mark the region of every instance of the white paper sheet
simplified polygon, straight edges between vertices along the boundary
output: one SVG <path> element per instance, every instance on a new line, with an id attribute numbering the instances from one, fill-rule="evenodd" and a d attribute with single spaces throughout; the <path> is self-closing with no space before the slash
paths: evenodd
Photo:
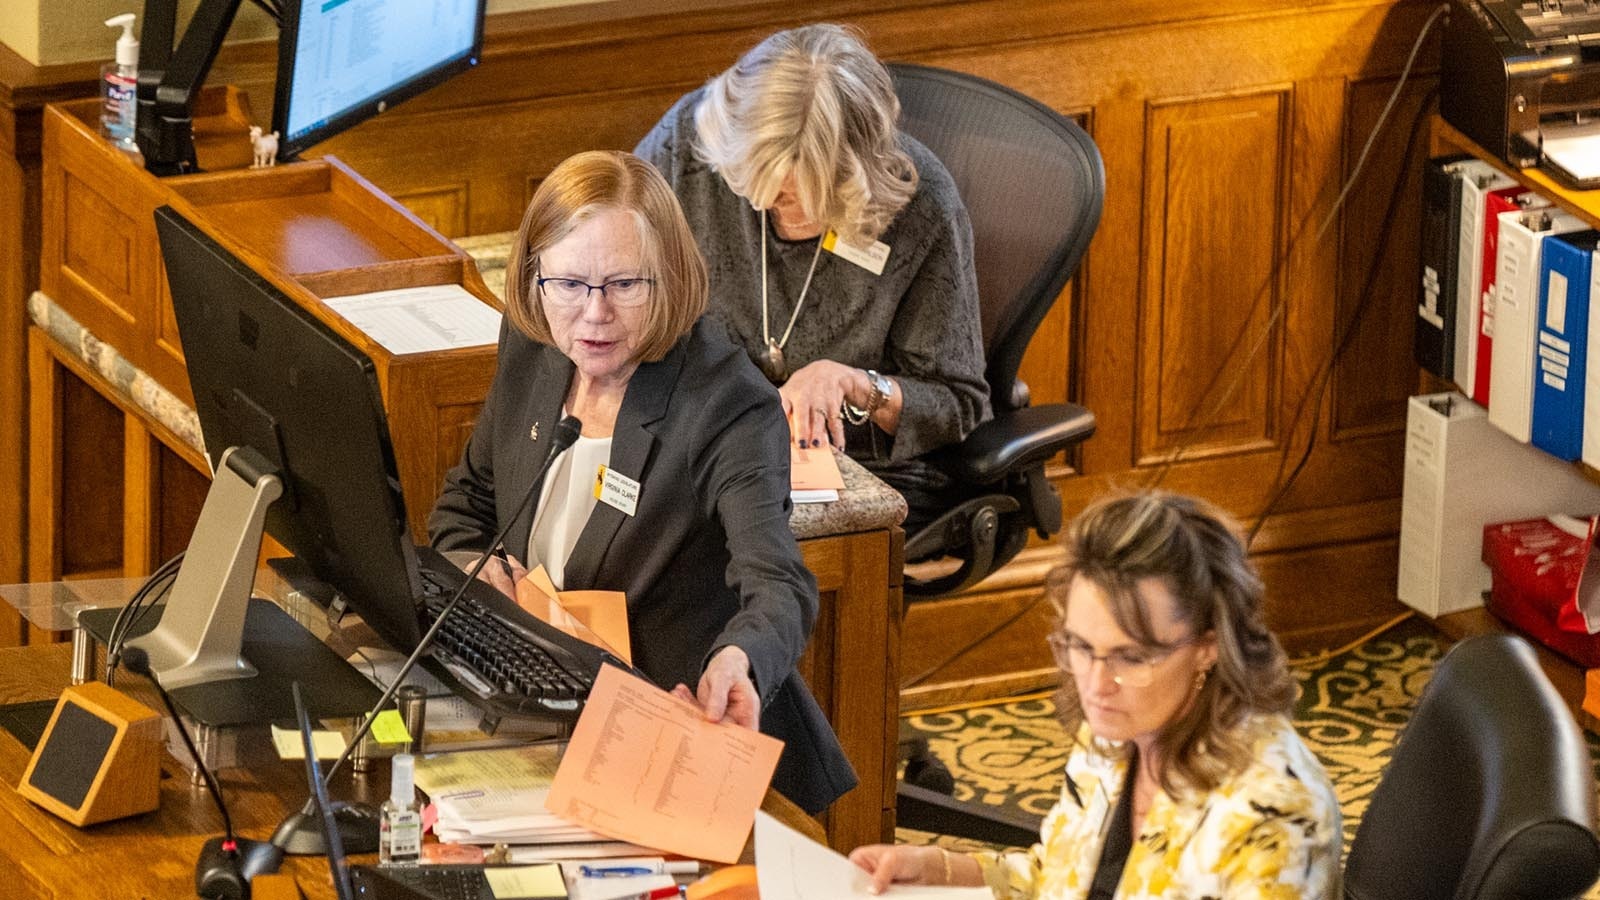
<path id="1" fill-rule="evenodd" d="M 894 885 L 881 896 L 868 893 L 869 878 L 866 872 L 829 847 L 816 843 L 762 811 L 757 811 L 754 826 L 757 879 L 761 900 L 840 900 L 844 898 L 862 898 L 868 900 L 879 896 L 896 900 L 992 900 L 993 895 L 987 887 L 962 887 Z"/>
<path id="2" fill-rule="evenodd" d="M 478 346 L 497 343 L 502 314 L 458 285 L 448 284 L 374 292 L 324 299 L 326 304 L 392 353 L 398 355 Z"/>

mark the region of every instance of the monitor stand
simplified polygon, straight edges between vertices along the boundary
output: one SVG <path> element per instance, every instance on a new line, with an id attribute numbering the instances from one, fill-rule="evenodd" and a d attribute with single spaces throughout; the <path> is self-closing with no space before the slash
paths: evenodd
<path id="1" fill-rule="evenodd" d="M 149 633 L 126 641 L 127 645 L 141 647 L 149 654 L 151 668 L 164 688 L 174 690 L 196 684 L 256 676 L 258 670 L 240 654 L 247 611 L 268 508 L 283 493 L 283 483 L 267 460 L 251 447 L 231 447 L 222 455 L 159 625 Z"/>
<path id="2" fill-rule="evenodd" d="M 290 686 L 295 680 L 305 685 L 307 706 L 313 715 L 324 718 L 364 715 L 381 694 L 364 676 L 276 604 L 251 597 L 266 511 L 284 489 L 272 466 L 252 447 L 233 447 L 223 455 L 171 593 L 155 626 L 136 621 L 125 644 L 142 647 L 150 654 L 153 671 L 185 713 L 204 726 L 225 727 L 294 719 Z M 107 645 L 119 609 L 107 608 L 80 611 L 77 623 L 91 636 Z"/>

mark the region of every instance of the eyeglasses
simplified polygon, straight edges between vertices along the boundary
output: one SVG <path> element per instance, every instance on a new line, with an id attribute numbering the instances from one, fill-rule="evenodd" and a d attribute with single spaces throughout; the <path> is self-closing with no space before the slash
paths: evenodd
<path id="1" fill-rule="evenodd" d="M 598 285 L 592 285 L 578 279 L 538 277 L 535 281 L 545 300 L 558 306 L 571 307 L 586 304 L 591 291 L 598 291 L 614 306 L 621 308 L 635 307 L 643 303 L 649 296 L 655 280 L 646 278 L 625 278 L 608 281 Z"/>
<path id="2" fill-rule="evenodd" d="M 1149 687 L 1154 681 L 1157 667 L 1179 649 L 1196 642 L 1196 638 L 1192 636 L 1173 643 L 1154 647 L 1125 647 L 1114 649 L 1105 654 L 1095 654 L 1088 644 L 1072 636 L 1056 632 L 1048 635 L 1047 640 L 1058 665 L 1071 671 L 1076 679 L 1087 678 L 1095 661 L 1101 662 L 1113 682 L 1118 685 L 1135 688 Z"/>

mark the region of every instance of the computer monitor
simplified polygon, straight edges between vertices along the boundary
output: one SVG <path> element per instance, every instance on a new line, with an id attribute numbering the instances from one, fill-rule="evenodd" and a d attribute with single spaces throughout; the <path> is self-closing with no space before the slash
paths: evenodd
<path id="1" fill-rule="evenodd" d="M 403 4 L 381 0 L 292 0 L 283 4 L 273 127 L 279 134 L 279 158 L 292 158 L 302 150 L 370 118 L 476 64 L 480 53 L 486 0 L 409 0 Z"/>
<path id="2" fill-rule="evenodd" d="M 308 565 L 314 575 L 341 593 L 381 637 L 397 649 L 410 650 L 421 638 L 414 601 L 421 587 L 375 369 L 369 357 L 170 206 L 154 213 L 171 292 L 172 303 L 209 460 L 218 476 L 211 493 L 240 466 L 224 462 L 224 454 L 234 447 L 277 475 L 283 495 L 265 510 L 265 530 Z M 255 560 L 251 554 L 247 576 L 253 576 Z"/>
<path id="3" fill-rule="evenodd" d="M 281 27 L 272 129 L 279 133 L 279 158 L 286 160 L 308 147 L 360 123 L 478 63 L 487 0 L 280 0 L 265 7 Z M 137 97 L 136 139 L 148 171 L 161 176 L 199 171 L 193 140 L 193 107 L 242 0 L 200 0 L 176 48 L 173 43 L 179 0 L 147 0 L 141 35 Z"/>

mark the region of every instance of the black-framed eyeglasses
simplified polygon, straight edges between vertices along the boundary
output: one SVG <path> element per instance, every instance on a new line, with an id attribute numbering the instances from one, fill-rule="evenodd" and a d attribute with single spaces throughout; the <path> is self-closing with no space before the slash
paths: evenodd
<path id="1" fill-rule="evenodd" d="M 558 306 L 573 307 L 585 304 L 591 292 L 598 291 L 614 306 L 624 308 L 638 306 L 647 300 L 656 281 L 648 278 L 622 278 L 610 280 L 598 285 L 593 285 L 578 279 L 557 277 L 537 277 L 535 282 L 545 300 Z"/>
<path id="2" fill-rule="evenodd" d="M 1076 679 L 1085 679 L 1091 671 L 1094 662 L 1100 661 L 1113 682 L 1120 686 L 1142 688 L 1150 686 L 1154 681 L 1157 667 L 1179 649 L 1198 642 L 1196 635 L 1172 643 L 1156 646 L 1119 647 L 1102 654 L 1096 654 L 1091 646 L 1075 636 L 1060 632 L 1053 632 L 1046 638 L 1059 666 L 1072 672 Z"/>

